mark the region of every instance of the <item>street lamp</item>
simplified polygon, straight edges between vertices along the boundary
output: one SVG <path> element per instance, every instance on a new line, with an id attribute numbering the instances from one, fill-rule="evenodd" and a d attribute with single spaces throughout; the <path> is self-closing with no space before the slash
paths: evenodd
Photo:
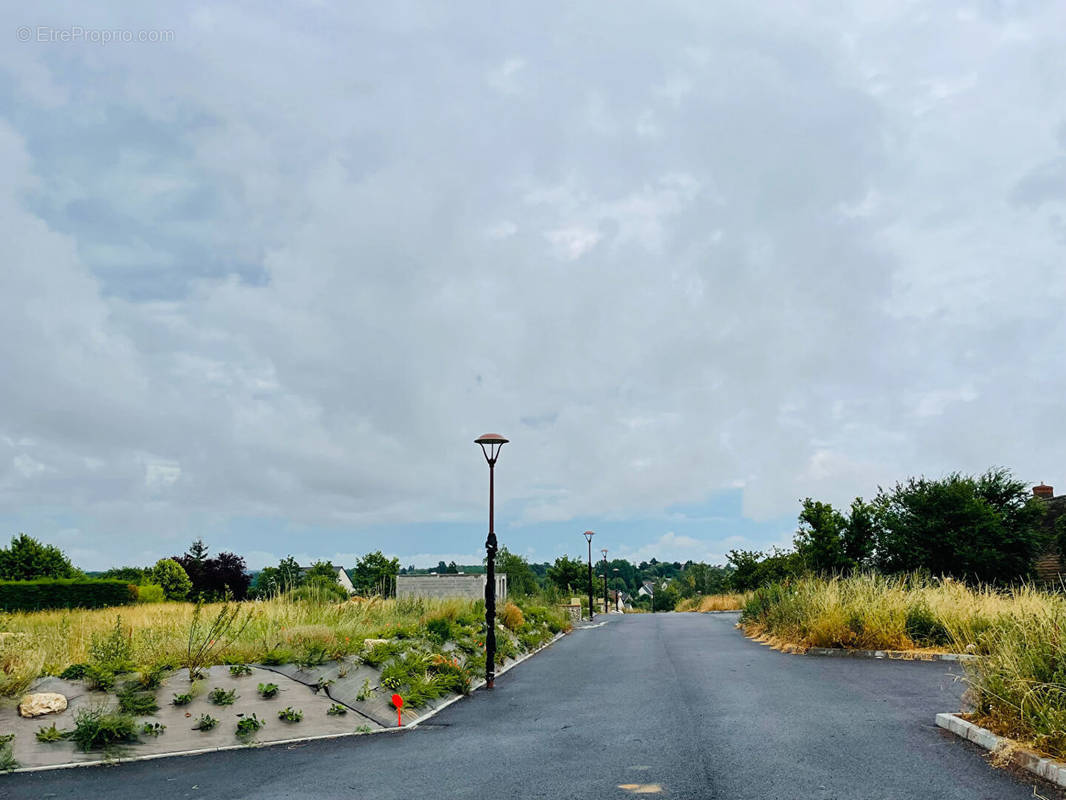
<path id="1" fill-rule="evenodd" d="M 497 434 L 492 433 L 483 435 L 474 441 L 480 445 L 490 470 L 489 503 L 489 530 L 486 542 L 487 562 L 487 578 L 485 590 L 486 614 L 486 688 L 494 689 L 495 667 L 494 663 L 496 648 L 495 625 L 495 558 L 497 550 L 497 540 L 494 531 L 494 467 L 500 450 L 509 440 Z"/>
<path id="2" fill-rule="evenodd" d="M 607 575 L 607 548 L 602 548 L 601 552 L 603 556 L 604 572 L 603 570 L 604 587 L 604 591 L 605 613 L 608 613 L 608 598 Z"/>
<path id="3" fill-rule="evenodd" d="M 593 573 L 591 561 L 591 543 L 594 532 L 589 530 L 583 534 L 588 543 L 588 586 L 589 608 L 589 617 L 590 623 L 593 619 Z"/>
<path id="4" fill-rule="evenodd" d="M 616 611 L 620 611 L 621 604 L 620 603 L 620 590 L 616 588 Z M 612 572 L 614 573 L 616 578 L 618 578 L 619 568 L 612 568 Z M 617 580 L 616 585 L 617 587 Z"/>

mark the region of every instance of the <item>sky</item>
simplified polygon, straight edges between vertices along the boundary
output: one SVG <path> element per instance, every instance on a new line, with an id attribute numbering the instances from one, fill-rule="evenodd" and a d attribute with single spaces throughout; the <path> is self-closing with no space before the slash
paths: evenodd
<path id="1" fill-rule="evenodd" d="M 496 466 L 496 527 L 501 544 L 536 561 L 586 554 L 585 529 L 614 557 L 722 563 L 728 550 L 790 544 L 801 497 L 843 504 L 907 477 L 1008 466 L 1023 481 L 1066 486 L 1063 345 L 1066 340 L 1066 5 L 1056 2 L 809 2 L 279 3 L 122 4 L 106 2 L 7 5 L 0 17 L 0 423 L 0 540 L 21 531 L 61 547 L 85 570 L 155 562 L 202 536 L 212 551 L 236 551 L 255 569 L 288 555 L 347 564 L 375 549 L 419 566 L 480 561 L 487 524 L 488 467 L 473 440 L 486 431 L 509 437 Z"/>

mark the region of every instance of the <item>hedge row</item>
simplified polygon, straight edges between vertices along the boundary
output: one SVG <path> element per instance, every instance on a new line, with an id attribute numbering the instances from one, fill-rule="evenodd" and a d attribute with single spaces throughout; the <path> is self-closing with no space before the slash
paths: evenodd
<path id="1" fill-rule="evenodd" d="M 29 611 L 60 608 L 97 608 L 129 604 L 137 601 L 137 587 L 120 580 L 82 579 L 40 579 L 31 581 L 0 581 L 0 609 L 7 611 Z"/>

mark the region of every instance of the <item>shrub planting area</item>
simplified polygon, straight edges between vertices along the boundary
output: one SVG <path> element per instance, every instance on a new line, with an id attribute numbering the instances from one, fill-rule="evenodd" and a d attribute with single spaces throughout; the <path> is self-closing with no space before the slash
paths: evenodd
<path id="1" fill-rule="evenodd" d="M 395 693 L 402 697 L 405 723 L 476 685 L 485 668 L 484 603 L 458 600 L 388 599 L 319 600 L 304 593 L 299 599 L 284 595 L 263 601 L 200 606 L 184 603 L 162 603 L 122 609 L 0 614 L 0 692 L 11 699 L 0 701 L 0 733 L 15 732 L 14 757 L 60 764 L 124 751 L 163 752 L 395 726 L 397 713 L 390 700 Z M 539 647 L 570 627 L 563 610 L 527 600 L 500 604 L 496 626 L 498 667 Z M 16 716 L 16 703 L 25 691 L 58 692 L 72 699 L 67 710 L 30 721 Z"/>
<path id="2" fill-rule="evenodd" d="M 741 625 L 750 636 L 765 637 L 783 645 L 892 650 L 924 649 L 946 652 L 971 652 L 979 657 L 963 664 L 969 688 L 969 720 L 1057 758 L 1066 758 L 1066 597 L 1025 586 L 1005 591 L 913 576 L 894 578 L 862 574 L 849 578 L 802 578 L 756 589 L 741 614 Z"/>

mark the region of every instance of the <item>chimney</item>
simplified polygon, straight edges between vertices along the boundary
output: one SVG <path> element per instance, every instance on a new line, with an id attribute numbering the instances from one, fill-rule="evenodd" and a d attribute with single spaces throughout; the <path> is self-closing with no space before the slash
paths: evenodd
<path id="1" fill-rule="evenodd" d="M 1053 487 L 1047 485 L 1043 483 L 1033 487 L 1033 492 L 1034 496 L 1043 499 L 1051 499 L 1054 495 Z"/>

